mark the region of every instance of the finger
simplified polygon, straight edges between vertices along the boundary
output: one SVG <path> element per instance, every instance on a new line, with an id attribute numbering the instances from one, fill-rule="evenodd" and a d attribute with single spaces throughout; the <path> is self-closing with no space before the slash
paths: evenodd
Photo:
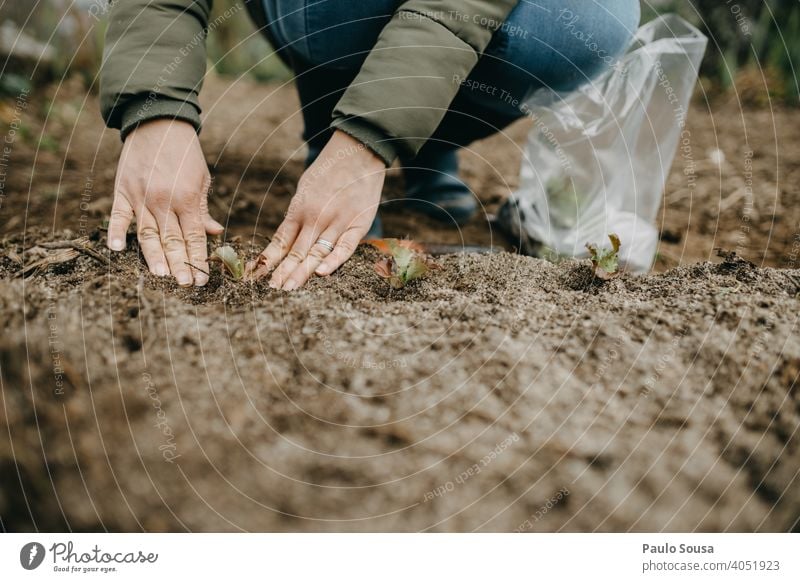
<path id="1" fill-rule="evenodd" d="M 161 240 L 161 244 L 168 263 L 171 274 L 176 278 L 179 285 L 184 286 L 192 285 L 193 277 L 190 269 L 187 264 L 188 260 L 186 249 L 186 245 L 177 216 L 172 212 L 168 212 L 159 222 L 159 229 Z"/>
<path id="2" fill-rule="evenodd" d="M 301 231 L 290 250 L 272 275 L 269 285 L 273 288 L 281 288 L 288 291 L 294 289 L 286 286 L 290 275 L 307 256 L 309 251 L 316 240 L 315 233 L 312 228 L 306 228 Z"/>
<path id="3" fill-rule="evenodd" d="M 117 251 L 121 251 L 125 249 L 127 231 L 134 217 L 134 212 L 129 202 L 125 196 L 117 192 L 114 197 L 108 228 L 108 247 L 112 250 Z"/>
<path id="4" fill-rule="evenodd" d="M 161 276 L 169 275 L 169 271 L 163 251 L 157 223 L 154 217 L 147 209 L 143 209 L 137 221 L 138 230 L 137 236 L 141 250 L 150 271 L 156 275 Z"/>
<path id="5" fill-rule="evenodd" d="M 212 218 L 210 214 L 206 214 L 203 221 L 204 225 L 204 229 L 207 234 L 212 235 L 216 235 L 221 234 L 224 230 L 224 226 Z"/>
<path id="6" fill-rule="evenodd" d="M 286 218 L 278 228 L 268 245 L 262 253 L 264 259 L 260 262 L 262 263 L 256 273 L 256 279 L 273 270 L 289 252 L 300 230 L 300 224 L 291 218 Z"/>
<path id="7" fill-rule="evenodd" d="M 318 242 L 320 239 L 334 243 L 339 239 L 340 231 L 333 229 L 328 229 L 319 236 L 308 252 L 307 256 L 294 270 L 289 276 L 286 282 L 283 286 L 283 290 L 292 290 L 304 285 L 328 255 L 332 252 L 326 247 Z"/>
<path id="8" fill-rule="evenodd" d="M 360 241 L 363 233 L 361 229 L 357 228 L 352 228 L 343 233 L 338 240 L 334 249 L 322 262 L 316 269 L 315 273 L 320 276 L 325 276 L 330 274 L 340 267 L 346 261 L 351 257 Z"/>
<path id="9" fill-rule="evenodd" d="M 245 263 L 244 279 L 248 281 L 258 280 L 266 274 L 266 269 L 261 268 L 264 260 L 265 260 L 263 254 L 260 254 L 256 259 L 248 261 Z"/>
<path id="10" fill-rule="evenodd" d="M 202 286 L 208 282 L 208 275 L 204 272 L 207 267 L 207 255 L 206 232 L 204 224 L 200 217 L 191 213 L 183 213 L 178 217 L 181 231 L 185 242 L 188 259 L 189 264 L 196 268 L 189 267 L 195 285 Z"/>

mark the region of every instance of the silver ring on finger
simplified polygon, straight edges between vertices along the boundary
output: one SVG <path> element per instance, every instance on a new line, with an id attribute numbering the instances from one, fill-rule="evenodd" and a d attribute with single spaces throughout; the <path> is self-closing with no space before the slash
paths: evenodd
<path id="1" fill-rule="evenodd" d="M 327 240 L 321 238 L 317 240 L 315 244 L 317 244 L 325 248 L 331 253 L 334 249 L 334 244 Z"/>

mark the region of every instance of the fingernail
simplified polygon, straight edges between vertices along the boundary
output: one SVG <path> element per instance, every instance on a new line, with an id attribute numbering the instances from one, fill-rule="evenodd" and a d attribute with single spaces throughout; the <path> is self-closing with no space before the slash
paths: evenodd
<path id="1" fill-rule="evenodd" d="M 208 278 L 205 274 L 199 273 L 201 274 L 196 275 L 195 280 L 194 279 L 195 286 L 203 286 L 208 282 Z"/>
<path id="2" fill-rule="evenodd" d="M 118 251 L 122 251 L 124 248 L 125 244 L 123 240 L 119 239 L 112 239 L 109 243 L 109 247 L 111 250 Z"/>
<path id="3" fill-rule="evenodd" d="M 284 292 L 285 291 L 290 291 L 294 290 L 298 287 L 298 283 L 294 280 L 290 280 L 286 282 L 286 283 L 283 287 Z"/>
<path id="4" fill-rule="evenodd" d="M 316 275 L 323 276 L 329 274 L 329 267 L 325 265 L 320 265 L 315 271 Z"/>
<path id="5" fill-rule="evenodd" d="M 181 286 L 187 286 L 192 284 L 192 278 L 190 274 L 186 273 L 180 273 L 177 277 L 178 284 Z"/>
<path id="6" fill-rule="evenodd" d="M 157 264 L 154 269 L 154 273 L 158 276 L 162 277 L 168 275 L 168 271 L 165 265 L 163 264 Z"/>
<path id="7" fill-rule="evenodd" d="M 279 289 L 280 287 L 276 280 L 271 280 L 269 283 L 269 287 L 273 289 Z"/>

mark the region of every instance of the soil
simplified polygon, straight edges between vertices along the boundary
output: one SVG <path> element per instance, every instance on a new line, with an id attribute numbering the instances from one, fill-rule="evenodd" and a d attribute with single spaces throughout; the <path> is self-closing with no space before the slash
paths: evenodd
<path id="1" fill-rule="evenodd" d="M 797 110 L 738 110 L 735 103 L 695 104 L 689 119 L 693 159 L 679 155 L 664 199 L 659 272 L 598 282 L 585 262 L 555 263 L 505 252 L 454 254 L 438 258 L 443 268 L 401 290 L 392 290 L 372 272 L 377 251 L 363 247 L 338 273 L 292 293 L 231 281 L 215 265 L 207 288 L 185 290 L 145 272 L 132 235 L 127 252 L 111 255 L 104 248 L 103 219 L 109 211 L 119 138 L 99 124 L 95 98 L 64 85 L 50 92 L 63 107 L 42 121 L 39 102 L 25 113 L 30 136 L 57 136 L 55 147 L 37 149 L 19 139 L 12 151 L 0 216 L 0 389 L 0 527 L 7 531 L 769 531 L 799 530 L 800 416 L 798 323 L 800 279 L 794 243 L 800 219 L 800 144 L 795 133 Z M 209 116 L 201 139 L 216 177 L 211 212 L 228 223 L 227 239 L 245 255 L 256 254 L 279 221 L 303 167 L 296 100 L 290 88 L 211 80 L 204 94 Z M 515 185 L 519 154 L 528 127 L 523 122 L 464 153 L 464 174 L 490 213 Z M 480 218 L 458 232 L 402 211 L 400 177 L 395 171 L 387 184 L 386 234 L 439 243 L 511 247 Z M 48 248 L 85 235 L 87 247 Z"/>

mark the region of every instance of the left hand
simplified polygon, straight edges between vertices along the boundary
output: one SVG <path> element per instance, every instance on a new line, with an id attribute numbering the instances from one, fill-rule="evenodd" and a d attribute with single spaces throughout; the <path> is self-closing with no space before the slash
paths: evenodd
<path id="1" fill-rule="evenodd" d="M 350 258 L 362 238 L 368 231 L 377 212 L 386 171 L 384 162 L 359 141 L 341 131 L 336 131 L 317 159 L 303 174 L 284 220 L 257 262 L 249 263 L 247 269 L 253 279 L 262 278 L 274 269 L 270 282 L 272 288 L 290 291 L 302 286 L 314 273 L 320 276 L 329 275 Z M 331 252 L 320 240 L 327 241 L 335 246 Z"/>

